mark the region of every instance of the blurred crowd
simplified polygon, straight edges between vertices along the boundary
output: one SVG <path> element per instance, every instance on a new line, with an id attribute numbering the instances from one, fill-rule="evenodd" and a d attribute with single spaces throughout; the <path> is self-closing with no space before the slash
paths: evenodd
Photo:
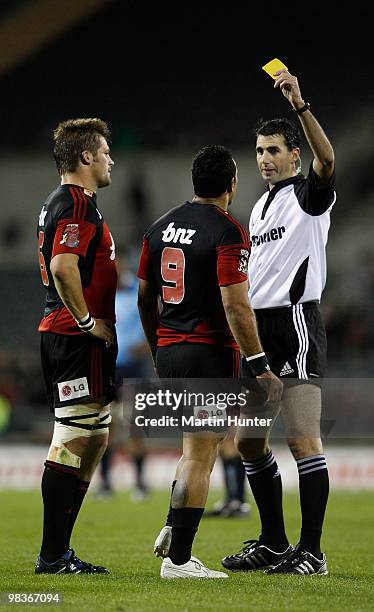
<path id="1" fill-rule="evenodd" d="M 328 340 L 328 376 L 333 377 L 361 378 L 370 377 L 374 375 L 374 261 L 374 252 L 365 251 L 352 264 L 349 268 L 343 271 L 330 269 L 328 277 L 328 283 L 322 304 L 326 325 Z"/>

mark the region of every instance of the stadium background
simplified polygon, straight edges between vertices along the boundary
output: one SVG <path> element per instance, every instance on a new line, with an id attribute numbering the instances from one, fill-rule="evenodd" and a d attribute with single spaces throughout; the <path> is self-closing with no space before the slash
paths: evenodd
<path id="1" fill-rule="evenodd" d="M 370 380 L 374 371 L 374 248 L 373 244 L 374 90 L 372 82 L 372 32 L 373 8 L 348 2 L 310 3 L 306 6 L 270 1 L 264 4 L 195 2 L 178 5 L 130 0 L 17 0 L 0 2 L 0 81 L 1 87 L 0 220 L 0 488 L 37 488 L 52 425 L 46 409 L 39 362 L 37 325 L 42 311 L 44 295 L 39 278 L 35 235 L 36 221 L 43 199 L 58 182 L 51 151 L 51 131 L 60 120 L 75 116 L 100 116 L 109 122 L 113 135 L 112 151 L 115 162 L 112 187 L 99 193 L 99 203 L 117 244 L 128 248 L 135 267 L 143 232 L 151 220 L 167 209 L 191 197 L 190 169 L 192 156 L 206 143 L 228 145 L 238 162 L 240 185 L 232 213 L 246 225 L 252 204 L 263 189 L 254 160 L 252 129 L 259 117 L 285 116 L 295 119 L 290 108 L 260 67 L 273 57 L 280 57 L 299 78 L 302 92 L 329 135 L 337 153 L 338 201 L 333 213 L 328 248 L 328 280 L 323 302 L 329 341 L 329 378 Z M 372 396 L 368 394 L 364 408 L 365 426 L 328 440 L 335 487 L 351 490 L 374 488 Z M 153 441 L 147 473 L 155 488 L 167 486 L 179 448 L 170 442 Z M 130 487 L 133 478 L 125 452 L 114 466 L 116 487 Z M 282 442 L 278 449 L 286 486 L 295 487 L 298 475 Z M 307 170 L 311 157 L 304 139 L 303 168 Z M 212 482 L 219 488 L 222 481 L 216 468 Z M 350 412 L 356 409 L 357 393 L 351 400 Z"/>

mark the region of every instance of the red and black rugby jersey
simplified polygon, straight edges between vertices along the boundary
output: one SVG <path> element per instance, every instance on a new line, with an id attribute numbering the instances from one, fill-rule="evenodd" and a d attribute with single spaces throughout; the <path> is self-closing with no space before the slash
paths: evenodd
<path id="1" fill-rule="evenodd" d="M 226 212 L 216 205 L 187 202 L 173 209 L 156 221 L 146 233 L 144 238 L 138 273 L 139 278 L 155 282 L 162 300 L 162 311 L 159 317 L 158 338 L 158 346 L 164 346 L 180 342 L 205 343 L 237 347 L 226 319 L 219 287 L 246 281 L 249 252 L 249 238 L 246 230 Z"/>
<path id="2" fill-rule="evenodd" d="M 96 204 L 96 194 L 79 186 L 66 184 L 60 186 L 50 194 L 42 208 L 37 229 L 39 249 L 39 259 L 42 281 L 46 289 L 46 304 L 43 318 L 39 326 L 39 331 L 47 331 L 64 334 L 73 334 L 82 333 L 62 301 L 55 287 L 53 277 L 50 271 L 51 260 L 56 254 L 71 253 L 79 256 L 79 268 L 84 296 L 90 313 L 96 318 L 105 318 L 115 323 L 115 311 L 114 307 L 117 278 L 114 241 L 105 222 Z"/>

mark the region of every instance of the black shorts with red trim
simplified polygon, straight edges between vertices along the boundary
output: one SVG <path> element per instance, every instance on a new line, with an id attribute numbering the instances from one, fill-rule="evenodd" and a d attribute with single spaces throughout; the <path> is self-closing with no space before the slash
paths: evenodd
<path id="1" fill-rule="evenodd" d="M 214 396 L 216 398 L 240 393 L 240 350 L 232 348 L 200 343 L 179 343 L 157 349 L 156 362 L 157 373 L 164 385 L 169 378 L 171 391 L 195 394 L 199 394 L 205 398 Z M 199 407 L 188 405 L 179 408 L 177 414 L 181 429 L 186 432 L 194 432 L 211 431 L 219 433 L 227 431 L 227 425 L 212 425 L 216 411 L 216 406 L 209 407 L 203 404 Z M 186 424 L 182 416 L 187 420 L 191 417 L 198 419 L 212 419 L 205 425 Z M 233 415 L 239 413 L 236 405 L 228 405 L 224 410 L 223 416 L 218 418 L 226 419 L 227 414 Z M 176 416 L 175 412 L 170 416 Z"/>
<path id="2" fill-rule="evenodd" d="M 115 394 L 115 366 L 118 349 L 116 338 L 114 344 L 107 348 L 104 341 L 87 334 L 75 335 L 63 335 L 44 331 L 41 335 L 41 359 L 48 404 L 52 413 L 55 408 L 74 404 L 99 403 L 104 406 L 111 402 Z"/>
<path id="3" fill-rule="evenodd" d="M 327 344 L 325 328 L 321 313 L 317 302 L 311 301 L 283 308 L 259 309 L 255 311 L 258 327 L 259 335 L 271 369 L 280 379 L 291 384 L 307 381 L 318 385 L 318 380 L 324 377 L 326 369 L 327 353 Z M 254 378 L 247 363 L 243 359 L 242 364 L 244 378 Z"/>

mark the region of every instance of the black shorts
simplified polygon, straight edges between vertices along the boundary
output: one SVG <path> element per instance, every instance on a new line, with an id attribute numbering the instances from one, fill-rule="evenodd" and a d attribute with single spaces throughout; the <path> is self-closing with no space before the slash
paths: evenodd
<path id="1" fill-rule="evenodd" d="M 204 378 L 208 379 L 213 378 L 238 378 L 240 370 L 240 354 L 238 350 L 232 348 L 206 344 L 179 343 L 164 347 L 160 347 L 157 351 L 156 362 L 157 372 L 160 378 Z"/>
<path id="2" fill-rule="evenodd" d="M 236 349 L 205 344 L 180 343 L 166 347 L 160 347 L 157 351 L 156 362 L 157 372 L 163 384 L 170 386 L 174 392 L 186 392 L 193 395 L 198 394 L 205 398 L 210 397 L 220 398 L 237 395 L 240 391 L 240 352 Z M 224 407 L 224 400 L 221 407 L 219 402 L 211 406 L 203 402 L 198 406 L 185 405 L 178 410 L 178 417 L 182 430 L 190 432 L 209 431 L 220 433 L 227 430 L 227 416 L 236 414 L 238 406 L 229 404 Z M 185 422 L 192 417 L 200 421 L 206 419 L 206 425 L 196 425 Z"/>
<path id="3" fill-rule="evenodd" d="M 307 302 L 299 305 L 284 308 L 262 309 L 255 311 L 261 342 L 268 359 L 271 370 L 282 380 L 293 379 L 298 381 L 305 380 L 318 384 L 318 379 L 324 377 L 326 369 L 327 345 L 325 327 L 317 302 Z M 250 369 L 244 366 L 246 376 Z"/>
<path id="4" fill-rule="evenodd" d="M 107 348 L 104 341 L 87 334 L 81 335 L 64 335 L 47 332 L 41 332 L 41 360 L 49 408 L 53 412 L 55 408 L 74 404 L 99 403 L 104 406 L 112 401 L 115 391 L 115 366 L 118 348 L 116 338 L 114 344 Z"/>

